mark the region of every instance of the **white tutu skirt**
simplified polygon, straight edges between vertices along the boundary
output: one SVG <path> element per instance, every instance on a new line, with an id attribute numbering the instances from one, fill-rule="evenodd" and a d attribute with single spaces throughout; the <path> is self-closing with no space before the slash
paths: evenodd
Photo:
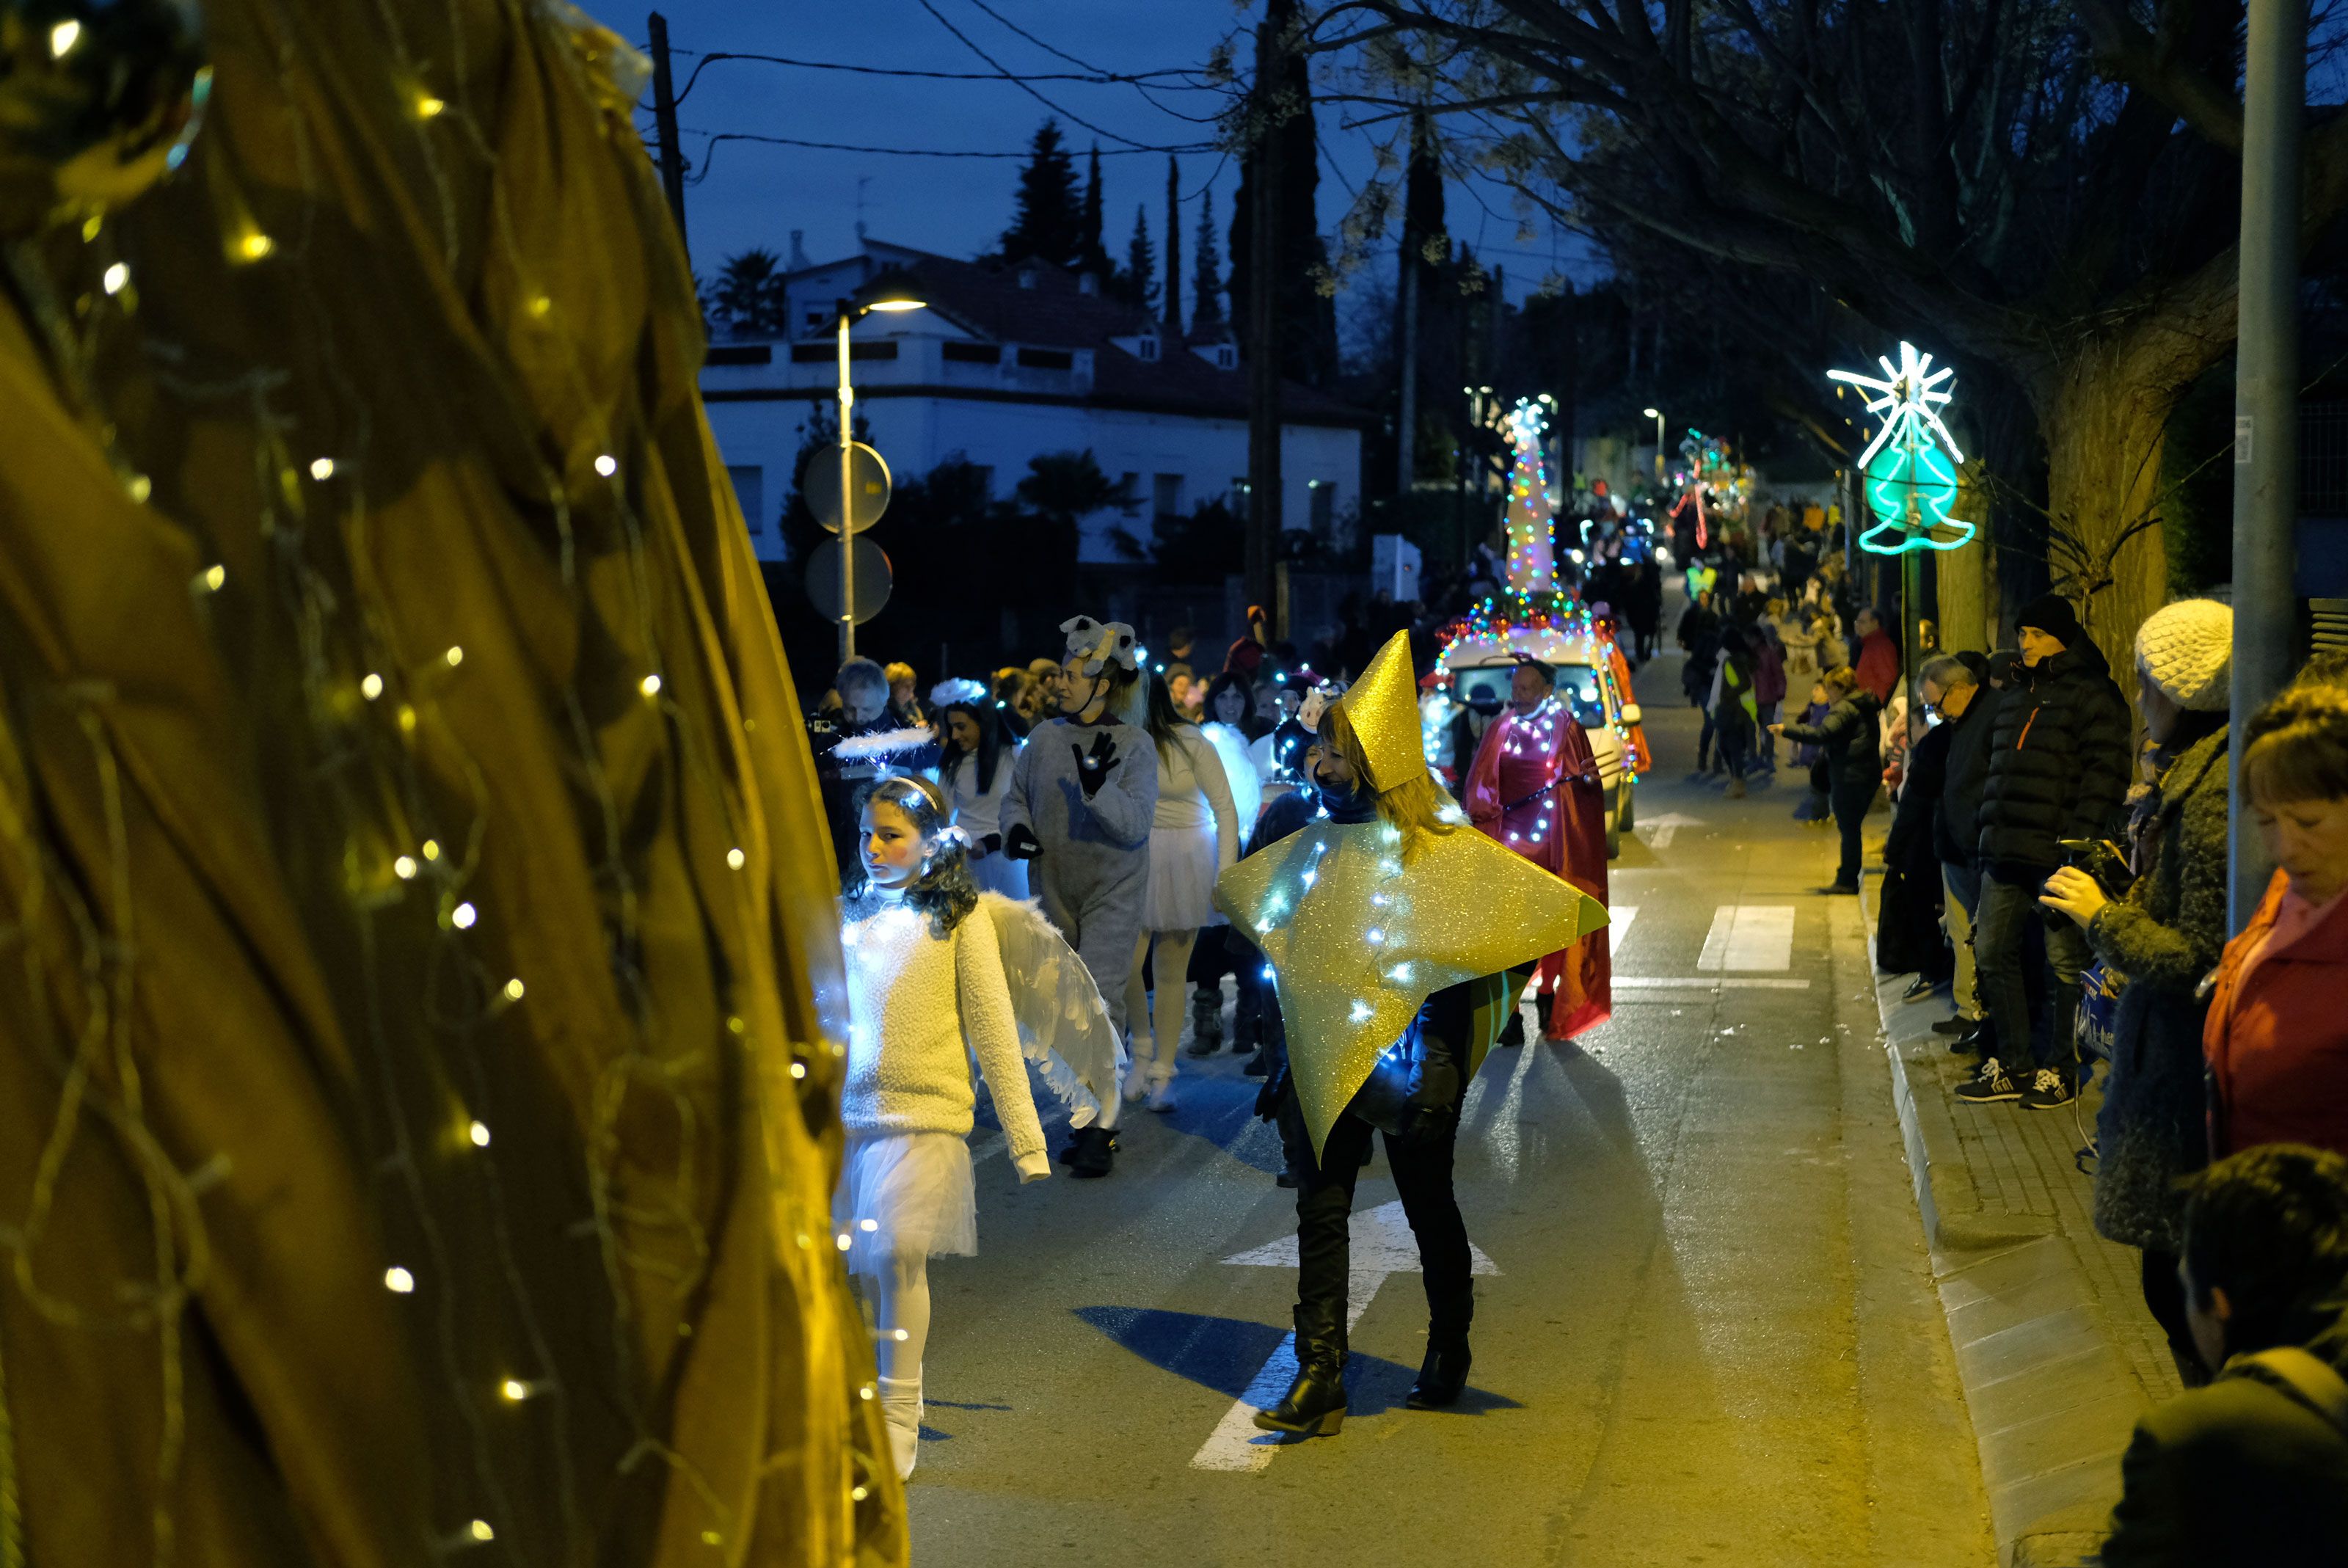
<path id="1" fill-rule="evenodd" d="M 1211 905 L 1211 893 L 1218 872 L 1218 841 L 1212 822 L 1197 827 L 1152 827 L 1149 839 L 1149 861 L 1143 913 L 1143 930 L 1154 932 L 1191 930 L 1223 923 Z"/>
<path id="2" fill-rule="evenodd" d="M 851 1134 L 847 1142 L 843 1173 L 834 1206 L 834 1223 L 851 1237 L 846 1264 L 850 1274 L 879 1274 L 898 1256 L 975 1255 L 977 1245 L 973 1171 L 966 1137 L 939 1132 Z"/>

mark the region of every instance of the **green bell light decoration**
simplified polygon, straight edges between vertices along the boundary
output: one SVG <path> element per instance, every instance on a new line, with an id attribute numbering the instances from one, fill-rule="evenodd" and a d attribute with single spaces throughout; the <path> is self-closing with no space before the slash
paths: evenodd
<path id="1" fill-rule="evenodd" d="M 88 223 L 132 201 L 179 165 L 200 126 L 211 79 L 200 0 L 0 0 L 0 239 L 25 238 L 67 223 Z"/>
<path id="2" fill-rule="evenodd" d="M 1957 465 L 1964 459 L 1939 409 L 1953 399 L 1952 367 L 1931 368 L 1932 356 L 1903 340 L 1897 366 L 1889 356 L 1878 356 L 1882 377 L 1836 369 L 1828 378 L 1857 387 L 1867 396 L 1866 411 L 1882 416 L 1884 422 L 1858 460 L 1869 507 L 1879 521 L 1858 539 L 1859 548 L 1876 554 L 1899 555 L 1920 550 L 1947 551 L 1958 548 L 1974 537 L 1976 527 L 1949 515 L 1959 495 Z"/>

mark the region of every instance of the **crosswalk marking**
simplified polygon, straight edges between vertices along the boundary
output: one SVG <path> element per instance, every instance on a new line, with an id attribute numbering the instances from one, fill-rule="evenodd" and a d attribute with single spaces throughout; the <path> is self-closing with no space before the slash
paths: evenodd
<path id="1" fill-rule="evenodd" d="M 1606 928 L 1610 954 L 1620 954 L 1628 934 L 1640 912 L 1639 905 L 1611 905 L 1608 910 L 1609 923 Z"/>
<path id="2" fill-rule="evenodd" d="M 1714 975 L 1701 976 L 1663 977 L 1612 975 L 1610 983 L 1614 990 L 1701 990 L 1735 989 L 1802 990 L 1810 988 L 1811 983 L 1808 979 Z"/>
<path id="3" fill-rule="evenodd" d="M 1782 971 L 1790 967 L 1796 912 L 1793 905 L 1740 905 L 1718 907 L 1695 966 L 1701 971 Z"/>

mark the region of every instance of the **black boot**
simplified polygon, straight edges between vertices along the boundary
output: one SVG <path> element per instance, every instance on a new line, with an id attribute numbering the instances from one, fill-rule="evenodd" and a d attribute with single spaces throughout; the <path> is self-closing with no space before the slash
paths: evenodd
<path id="1" fill-rule="evenodd" d="M 1431 1328 L 1423 1364 L 1405 1403 L 1412 1409 L 1441 1408 L 1455 1404 L 1464 1390 L 1472 1360 L 1467 1329 L 1447 1330 Z"/>
<path id="2" fill-rule="evenodd" d="M 1080 1179 L 1106 1177 L 1111 1171 L 1116 1143 L 1114 1131 L 1091 1125 L 1076 1130 L 1069 1143 L 1060 1152 L 1059 1161 L 1069 1167 L 1071 1176 Z"/>
<path id="3" fill-rule="evenodd" d="M 1307 1435 L 1336 1435 L 1347 1412 L 1348 1401 L 1343 1376 L 1346 1352 L 1342 1304 L 1299 1305 L 1294 1313 L 1296 1351 L 1300 1370 L 1290 1389 L 1274 1408 L 1256 1412 L 1253 1423 L 1262 1430 Z"/>
<path id="4" fill-rule="evenodd" d="M 1526 1038 L 1521 1009 L 1510 1009 L 1510 1012 L 1497 1040 L 1498 1045 L 1503 1047 L 1522 1047 Z"/>
<path id="5" fill-rule="evenodd" d="M 1201 983 L 1194 987 L 1191 1004 L 1193 1040 L 1186 1054 L 1194 1057 L 1212 1056 L 1222 1045 L 1221 991 L 1219 983 Z"/>

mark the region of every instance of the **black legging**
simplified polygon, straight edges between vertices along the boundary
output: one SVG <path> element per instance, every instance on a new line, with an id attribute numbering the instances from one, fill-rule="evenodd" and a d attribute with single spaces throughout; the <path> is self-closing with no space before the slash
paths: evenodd
<path id="1" fill-rule="evenodd" d="M 1382 1135 L 1397 1191 L 1418 1244 L 1432 1333 L 1466 1332 L 1473 1317 L 1472 1253 L 1451 1181 L 1457 1122 L 1452 1119 L 1437 1135 L 1406 1140 Z M 1334 1312 L 1334 1322 L 1343 1325 L 1349 1282 L 1350 1246 L 1349 1223 L 1357 1176 L 1369 1153 L 1373 1127 L 1349 1113 L 1340 1116 L 1317 1162 L 1308 1157 L 1298 1171 L 1299 1307 Z"/>

